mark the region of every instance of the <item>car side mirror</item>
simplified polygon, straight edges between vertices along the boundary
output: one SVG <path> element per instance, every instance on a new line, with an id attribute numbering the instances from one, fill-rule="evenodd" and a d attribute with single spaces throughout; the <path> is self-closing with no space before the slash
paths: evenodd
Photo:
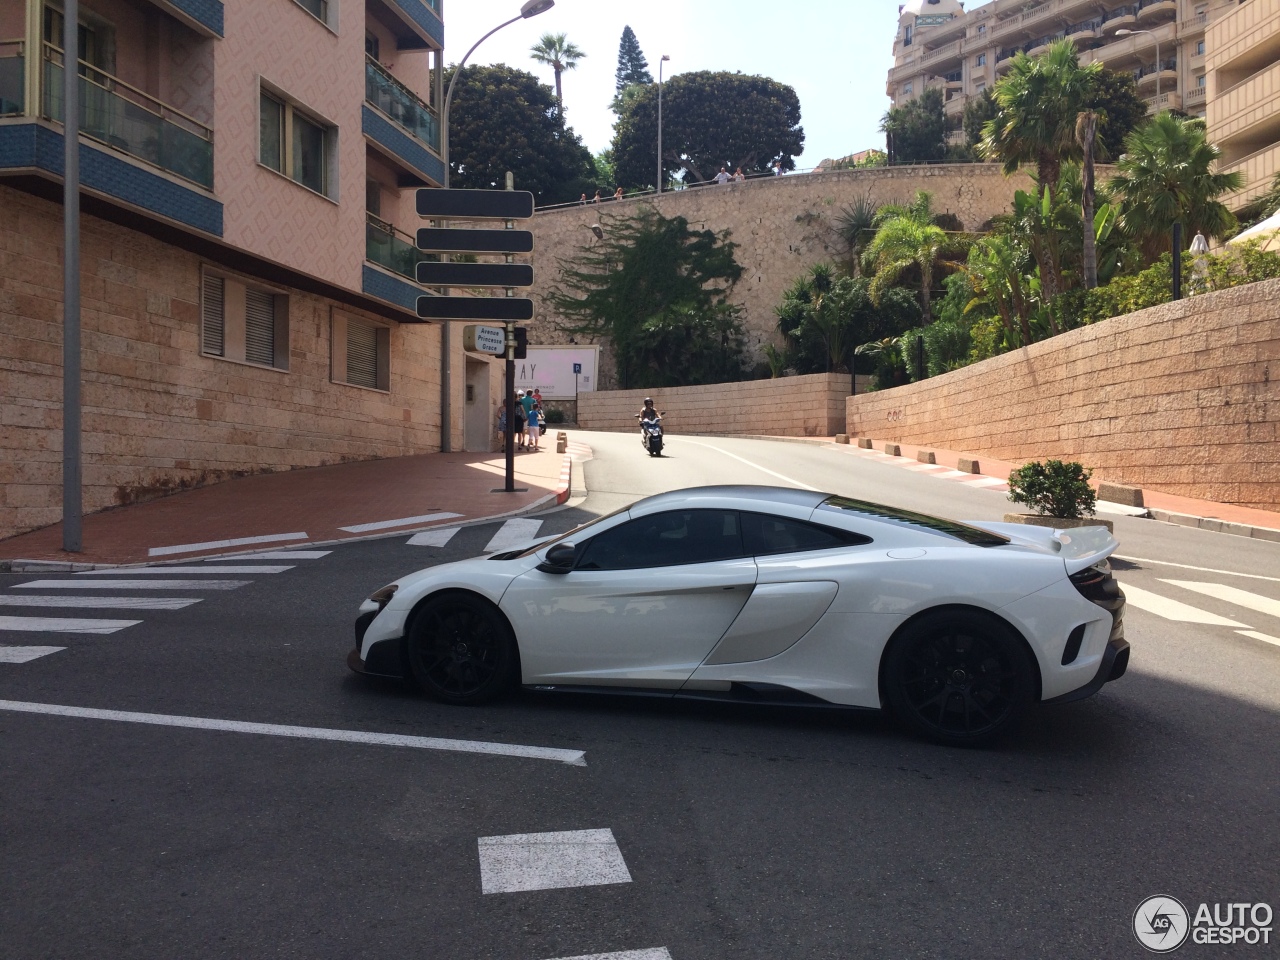
<path id="1" fill-rule="evenodd" d="M 559 574 L 566 574 L 572 569 L 576 558 L 576 546 L 570 542 L 562 542 L 553 545 L 548 549 L 544 561 L 535 568 L 544 573 Z"/>

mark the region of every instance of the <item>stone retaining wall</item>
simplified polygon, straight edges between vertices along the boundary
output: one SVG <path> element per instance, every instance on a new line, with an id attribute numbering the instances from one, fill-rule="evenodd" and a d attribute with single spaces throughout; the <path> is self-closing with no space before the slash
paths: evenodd
<path id="1" fill-rule="evenodd" d="M 847 399 L 847 424 L 850 435 L 952 449 L 1016 462 L 1052 458 L 1079 461 L 1096 471 L 1095 477 L 1178 495 L 1271 510 L 1280 506 L 1280 279 L 1203 295 L 1101 322 L 923 382 Z"/>

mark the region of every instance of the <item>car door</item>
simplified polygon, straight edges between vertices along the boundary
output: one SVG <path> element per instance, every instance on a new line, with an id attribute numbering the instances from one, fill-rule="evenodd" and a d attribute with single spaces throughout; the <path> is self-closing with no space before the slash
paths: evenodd
<path id="1" fill-rule="evenodd" d="M 675 689 L 685 682 L 720 639 L 746 603 L 756 582 L 756 562 L 745 554 L 737 510 L 684 509 L 659 512 L 631 519 L 578 544 L 573 569 L 563 574 L 532 570 L 513 581 L 500 602 L 516 630 L 525 684 L 628 685 Z"/>

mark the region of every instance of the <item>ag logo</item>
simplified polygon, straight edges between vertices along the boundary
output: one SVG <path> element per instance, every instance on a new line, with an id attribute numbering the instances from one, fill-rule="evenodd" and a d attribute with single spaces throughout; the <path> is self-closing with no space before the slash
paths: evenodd
<path id="1" fill-rule="evenodd" d="M 1136 909 L 1133 918 L 1133 927 L 1135 935 L 1142 946 L 1155 953 L 1168 953 L 1174 951 L 1186 941 L 1189 931 L 1189 915 L 1183 904 L 1175 898 L 1167 895 L 1158 895 L 1147 898 Z"/>

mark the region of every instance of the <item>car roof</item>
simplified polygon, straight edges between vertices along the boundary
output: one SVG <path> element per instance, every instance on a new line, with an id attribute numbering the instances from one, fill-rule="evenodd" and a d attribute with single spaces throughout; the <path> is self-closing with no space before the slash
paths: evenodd
<path id="1" fill-rule="evenodd" d="M 643 507 L 646 513 L 655 508 L 689 505 L 701 500 L 743 500 L 758 503 L 771 503 L 813 509 L 830 497 L 830 493 L 786 487 L 740 484 L 693 487 L 656 494 L 636 502 L 633 507 Z"/>

